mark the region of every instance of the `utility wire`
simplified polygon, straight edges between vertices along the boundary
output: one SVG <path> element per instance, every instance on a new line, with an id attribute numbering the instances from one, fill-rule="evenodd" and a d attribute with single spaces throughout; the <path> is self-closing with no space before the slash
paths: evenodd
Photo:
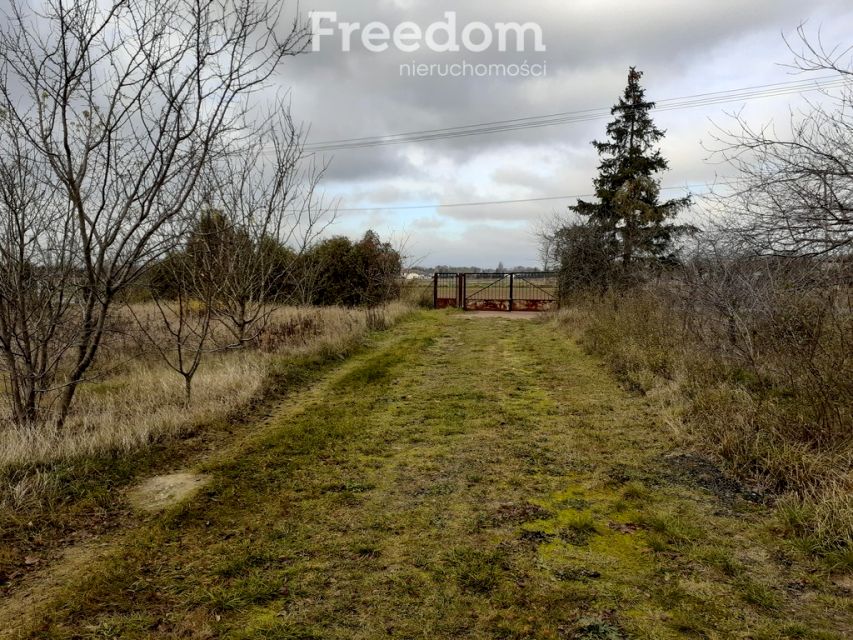
<path id="1" fill-rule="evenodd" d="M 322 141 L 311 144 L 315 146 L 351 142 L 372 141 L 372 140 L 431 133 L 444 132 L 450 132 L 488 125 L 495 125 L 568 116 L 573 115 L 610 113 L 610 109 L 596 108 L 525 117 L 438 129 L 423 130 L 389 135 Z M 724 94 L 737 93 L 747 91 L 773 89 L 777 87 L 781 89 L 789 88 L 793 85 L 819 83 L 837 79 L 836 75 L 827 75 L 807 81 L 802 80 L 752 86 L 744 88 L 695 94 L 674 98 L 663 99 L 656 102 L 658 107 L 676 101 L 698 98 L 720 96 Z"/>
<path id="2" fill-rule="evenodd" d="M 534 116 L 437 129 L 415 131 L 387 135 L 324 141 L 305 145 L 305 150 L 311 152 L 366 148 L 414 142 L 426 142 L 463 137 L 537 128 L 592 121 L 607 117 L 611 114 L 611 108 L 571 111 L 539 116 Z M 801 92 L 832 89 L 844 86 L 849 80 L 835 76 L 823 76 L 818 78 L 761 85 L 723 91 L 701 93 L 656 101 L 655 111 L 668 111 L 740 101 L 744 101 L 792 94 Z"/>
<path id="3" fill-rule="evenodd" d="M 595 194 L 574 194 L 521 199 L 449 203 L 442 203 L 423 205 L 404 205 L 398 206 L 364 207 L 338 208 L 336 212 L 361 212 L 388 211 L 449 208 L 514 204 L 595 197 Z M 661 191 L 699 189 L 711 187 L 715 185 L 705 183 L 679 186 L 662 187 Z"/>

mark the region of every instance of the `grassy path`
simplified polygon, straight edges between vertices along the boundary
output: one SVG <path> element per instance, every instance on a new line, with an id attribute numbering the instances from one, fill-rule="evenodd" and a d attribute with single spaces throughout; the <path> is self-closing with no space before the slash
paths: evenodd
<path id="1" fill-rule="evenodd" d="M 287 403 L 248 440 L 235 445 L 201 469 L 214 479 L 201 495 L 125 534 L 109 553 L 57 594 L 34 637 L 363 639 L 372 638 L 845 638 L 851 633 L 850 584 L 800 560 L 773 536 L 771 513 L 730 491 L 712 493 L 699 485 L 726 486 L 692 457 L 672 455 L 672 440 L 655 406 L 620 389 L 598 363 L 546 324 L 425 313 L 383 335 L 373 349 L 350 360 L 315 387 Z"/>

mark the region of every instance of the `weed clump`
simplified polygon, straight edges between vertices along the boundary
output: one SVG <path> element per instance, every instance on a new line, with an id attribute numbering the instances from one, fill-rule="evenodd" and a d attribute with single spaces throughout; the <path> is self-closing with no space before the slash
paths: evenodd
<path id="1" fill-rule="evenodd" d="M 590 512 L 582 512 L 572 511 L 562 518 L 563 527 L 560 533 L 560 538 L 567 543 L 580 546 L 587 544 L 592 536 L 598 533 L 597 525 L 593 516 Z"/>
<path id="2" fill-rule="evenodd" d="M 573 636 L 576 640 L 624 640 L 626 637 L 618 627 L 611 623 L 598 619 L 582 619 L 578 624 L 578 626 Z"/>

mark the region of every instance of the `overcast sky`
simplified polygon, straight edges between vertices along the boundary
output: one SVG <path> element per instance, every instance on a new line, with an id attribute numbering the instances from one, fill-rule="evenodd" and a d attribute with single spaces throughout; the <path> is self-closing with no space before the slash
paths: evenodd
<path id="1" fill-rule="evenodd" d="M 825 43 L 853 45 L 853 4 L 839 0 L 542 0 L 468 0 L 443 5 L 430 0 L 302 0 L 301 11 L 337 11 L 339 21 L 367 23 L 377 21 L 393 26 L 410 20 L 426 28 L 450 10 L 458 13 L 459 31 L 467 22 L 533 22 L 541 25 L 547 52 L 535 52 L 531 38 L 524 53 L 498 51 L 445 53 L 365 50 L 356 34 L 351 52 L 343 52 L 339 35 L 322 37 L 319 51 L 287 61 L 277 78 L 282 88 L 290 88 L 294 115 L 310 126 L 310 143 L 440 128 L 611 106 L 623 90 L 630 64 L 643 70 L 648 99 L 657 100 L 800 79 L 781 65 L 792 59 L 782 38 L 807 19 L 810 32 L 821 28 Z M 537 220 L 571 204 L 572 200 L 447 208 L 442 203 L 520 199 L 589 193 L 598 161 L 589 141 L 603 137 L 607 118 L 594 121 L 437 141 L 328 152 L 331 164 L 325 185 L 326 193 L 339 199 L 341 209 L 366 208 L 370 211 L 341 211 L 332 232 L 357 237 L 370 227 L 384 236 L 409 236 L 408 252 L 424 265 L 537 265 L 538 255 L 533 230 Z M 785 120 L 789 103 L 799 104 L 803 96 L 791 95 L 661 112 L 654 119 L 668 132 L 662 147 L 672 169 L 661 180 L 666 187 L 708 183 L 726 169 L 706 161 L 712 121 L 726 122 L 725 111 L 741 109 L 750 121 Z M 533 63 L 548 62 L 545 78 L 499 77 L 401 77 L 401 63 Z"/>

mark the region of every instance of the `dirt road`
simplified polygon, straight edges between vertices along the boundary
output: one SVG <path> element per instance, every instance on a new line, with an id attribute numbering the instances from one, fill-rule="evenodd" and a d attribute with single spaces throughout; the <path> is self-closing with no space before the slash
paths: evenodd
<path id="1" fill-rule="evenodd" d="M 53 584 L 29 617 L 2 620 L 10 636 L 128 638 L 607 638 L 850 638 L 850 584 L 801 558 L 775 534 L 772 509 L 753 501 L 700 457 L 674 449 L 675 438 L 658 403 L 624 392 L 604 368 L 552 325 L 495 318 L 473 322 L 456 314 L 424 313 L 381 336 L 372 348 L 346 362 L 313 387 L 282 405 L 269 420 L 198 469 L 209 480 L 193 497 L 163 513 L 145 516 L 142 526 L 115 535 L 106 548 L 61 585 Z"/>

